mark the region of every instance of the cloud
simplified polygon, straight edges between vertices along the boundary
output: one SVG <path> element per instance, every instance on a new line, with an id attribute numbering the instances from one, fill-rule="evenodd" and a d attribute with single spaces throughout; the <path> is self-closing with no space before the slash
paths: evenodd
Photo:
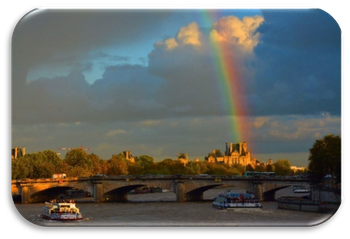
<path id="1" fill-rule="evenodd" d="M 140 122 L 140 126 L 145 127 L 143 126 L 147 127 L 151 127 L 158 126 L 163 122 L 160 120 L 145 120 L 147 121 L 142 121 Z"/>
<path id="2" fill-rule="evenodd" d="M 83 56 L 90 58 L 89 53 L 106 47 L 132 45 L 138 44 L 142 34 L 142 41 L 150 41 L 159 30 L 163 28 L 159 23 L 169 18 L 172 12 L 166 11 L 139 11 L 133 12 L 122 10 L 87 10 L 47 9 L 39 9 L 31 12 L 26 15 L 19 21 L 14 30 L 12 38 L 12 58 L 13 72 L 12 76 L 14 87 L 19 91 L 25 87 L 27 75 L 33 68 L 40 67 L 42 64 L 60 66 L 79 64 Z"/>
<path id="3" fill-rule="evenodd" d="M 200 38 L 202 34 L 200 31 L 199 27 L 196 22 L 192 22 L 186 26 L 182 27 L 179 31 L 176 37 L 177 38 L 170 38 L 166 39 L 163 41 L 159 41 L 154 44 L 154 47 L 160 49 L 158 48 L 163 48 L 168 51 L 172 50 L 177 47 L 186 45 L 199 46 L 201 45 Z"/>
<path id="4" fill-rule="evenodd" d="M 324 110 L 334 115 L 340 115 L 341 97 L 341 39 L 340 29 L 337 23 L 329 14 L 317 9 L 310 10 L 288 10 L 284 11 L 262 10 L 265 21 L 258 30 L 261 34 L 261 40 L 254 50 L 255 56 L 250 63 L 253 67 L 254 77 L 250 86 L 246 88 L 248 92 L 248 106 L 255 115 L 263 115 L 277 114 L 281 115 L 290 114 L 318 114 Z"/>
<path id="5" fill-rule="evenodd" d="M 173 38 L 168 38 L 170 39 L 166 39 L 163 44 L 163 42 L 157 42 L 155 46 L 160 46 L 164 45 L 166 48 L 166 50 L 171 50 L 176 47 L 178 46 L 178 45 L 177 41 Z"/>
<path id="6" fill-rule="evenodd" d="M 264 16 L 246 17 L 240 19 L 234 16 L 223 17 L 216 22 L 208 32 L 200 28 L 196 22 L 192 22 L 179 28 L 178 33 L 174 32 L 174 36 L 155 43 L 154 48 L 149 55 L 149 65 L 120 64 L 120 60 L 127 62 L 128 58 L 103 52 L 98 50 L 86 54 L 89 59 L 101 60 L 105 59 L 118 61 L 118 65 L 106 65 L 102 77 L 89 85 L 83 72 L 91 68 L 91 65 L 75 68 L 69 75 L 50 78 L 43 78 L 21 86 L 15 83 L 13 87 L 21 97 L 13 97 L 13 122 L 17 123 L 110 121 L 115 120 L 128 120 L 143 117 L 150 120 L 174 117 L 216 115 L 229 114 L 224 105 L 225 97 L 219 89 L 222 80 L 216 71 L 217 63 L 213 55 L 211 40 L 225 41 L 234 50 L 224 53 L 234 59 L 243 87 L 233 98 L 243 100 L 246 104 L 250 114 L 258 116 L 301 114 L 317 114 L 328 111 L 331 115 L 340 114 L 340 45 L 335 36 L 318 39 L 323 34 L 329 32 L 337 34 L 333 20 L 318 11 L 312 11 L 305 14 L 285 11 L 283 15 L 272 11 L 265 11 Z M 308 14 L 313 15 L 313 22 L 303 21 L 310 18 Z M 58 55 L 58 62 L 68 58 Z M 312 26 L 316 22 L 325 28 Z M 302 39 L 303 34 L 311 38 Z M 281 17 L 286 20 L 281 22 Z"/>
<path id="7" fill-rule="evenodd" d="M 219 40 L 225 40 L 230 50 L 224 53 L 230 58 L 234 58 L 237 65 L 237 69 L 244 79 L 246 74 L 249 75 L 249 67 L 245 66 L 251 55 L 253 47 L 258 43 L 259 35 L 257 31 L 258 27 L 262 24 L 263 18 L 258 16 L 252 17 L 247 17 L 242 20 L 232 16 L 233 17 L 224 17 L 214 24 L 211 33 L 199 28 L 198 24 L 193 22 L 181 28 L 178 32 L 175 37 L 167 38 L 154 44 L 154 49 L 149 55 L 149 69 L 150 73 L 159 77 L 164 80 L 161 91 L 157 95 L 157 99 L 163 102 L 171 112 L 181 115 L 216 115 L 225 113 L 226 110 L 222 101 L 223 96 L 218 89 L 223 80 L 218 74 L 216 68 L 218 63 L 213 54 L 217 54 L 212 45 L 213 35 L 222 37 Z M 242 96 L 237 96 L 237 98 L 245 98 Z M 245 92 L 238 92 L 242 94 Z"/>
<path id="8" fill-rule="evenodd" d="M 18 146 L 25 146 L 31 152 L 41 151 L 43 149 L 55 149 L 61 147 L 77 147 L 81 145 L 91 148 L 94 153 L 105 159 L 109 159 L 113 155 L 129 149 L 135 156 L 144 154 L 153 156 L 157 160 L 162 160 L 166 157 L 175 158 L 178 153 L 182 152 L 189 153 L 190 159 L 197 157 L 201 160 L 210 152 L 216 148 L 224 151 L 225 143 L 233 141 L 227 134 L 227 116 L 197 116 L 191 117 L 171 118 L 160 120 L 118 121 L 101 124 L 91 123 L 83 123 L 77 127 L 74 123 L 62 125 L 44 124 L 30 127 L 24 126 L 13 126 L 13 138 Z M 246 117 L 247 127 L 253 129 L 256 122 L 264 122 L 263 126 L 251 130 L 252 140 L 248 142 L 248 146 L 254 156 L 260 154 L 283 153 L 308 152 L 315 141 L 330 133 L 340 135 L 340 116 L 295 116 Z M 304 163 L 308 162 L 306 157 Z M 161 151 L 156 155 L 156 151 Z"/>
<path id="9" fill-rule="evenodd" d="M 244 17 L 242 20 L 237 17 L 233 16 L 228 16 L 222 18 L 214 24 L 214 29 L 210 33 L 210 37 L 215 41 L 223 42 L 235 45 L 241 46 L 245 51 L 251 52 L 255 46 L 259 43 L 259 38 L 260 34 L 256 31 L 260 25 L 264 22 L 264 18 L 260 16 L 248 17 Z"/>
<path id="10" fill-rule="evenodd" d="M 122 129 L 117 129 L 119 130 L 111 130 L 107 132 L 106 136 L 111 137 L 121 134 L 125 134 L 127 133 L 126 131 Z"/>
<path id="11" fill-rule="evenodd" d="M 201 45 L 200 39 L 201 33 L 199 30 L 199 27 L 194 21 L 187 26 L 181 28 L 177 36 L 178 41 L 182 44 L 185 45 Z"/>
<path id="12" fill-rule="evenodd" d="M 193 22 L 181 28 L 180 29 L 175 38 L 168 38 L 163 41 L 159 41 L 154 44 L 155 50 L 163 49 L 170 51 L 178 47 L 189 45 L 192 46 L 197 47 L 205 44 L 201 50 L 205 49 L 208 50 L 210 46 L 208 46 L 210 40 L 218 42 L 224 42 L 229 45 L 242 48 L 247 52 L 252 52 L 253 48 L 259 43 L 259 32 L 257 32 L 258 27 L 264 22 L 264 18 L 260 16 L 249 17 L 245 16 L 242 20 L 235 16 L 226 16 L 228 17 L 223 17 L 213 24 L 212 29 L 208 35 L 204 35 L 196 22 Z"/>

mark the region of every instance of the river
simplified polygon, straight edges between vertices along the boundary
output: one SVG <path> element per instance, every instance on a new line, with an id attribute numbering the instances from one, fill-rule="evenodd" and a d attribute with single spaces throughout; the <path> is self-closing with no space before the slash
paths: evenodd
<path id="1" fill-rule="evenodd" d="M 23 217 L 30 222 L 37 225 L 47 227 L 83 227 L 102 226 L 106 227 L 125 226 L 179 226 L 194 227 L 205 226 L 205 227 L 226 226 L 232 227 L 239 226 L 311 226 L 320 224 L 330 218 L 332 214 L 277 209 L 277 202 L 262 202 L 263 209 L 249 209 L 221 210 L 215 209 L 211 206 L 212 200 L 218 192 L 222 192 L 224 189 L 212 189 L 204 192 L 204 201 L 200 202 L 187 202 L 177 203 L 175 194 L 171 192 L 163 193 L 138 194 L 128 195 L 129 202 L 123 203 L 106 203 L 82 202 L 77 201 L 77 207 L 79 207 L 84 219 L 80 221 L 67 222 L 53 221 L 42 219 L 40 213 L 44 203 L 22 204 L 15 204 L 16 208 Z M 293 195 L 291 188 L 286 188 L 281 190 L 276 193 L 276 197 Z M 238 192 L 243 192 L 245 191 L 234 189 Z"/>

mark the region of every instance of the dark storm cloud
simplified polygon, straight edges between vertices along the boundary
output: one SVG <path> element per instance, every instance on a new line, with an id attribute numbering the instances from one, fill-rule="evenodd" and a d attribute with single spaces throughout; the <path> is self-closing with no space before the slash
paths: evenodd
<path id="1" fill-rule="evenodd" d="M 215 80 L 215 72 L 212 65 L 212 57 L 203 53 L 198 52 L 196 49 L 190 46 L 184 46 L 169 52 L 156 49 L 149 55 L 149 72 L 163 79 L 162 89 L 156 95 L 157 100 L 164 102 L 172 113 L 174 115 L 207 115 L 218 114 L 222 110 L 221 105 L 221 100 L 219 97 L 218 84 Z"/>
<path id="2" fill-rule="evenodd" d="M 148 118 L 161 117 L 160 110 L 164 110 L 164 105 L 154 100 L 161 79 L 148 74 L 148 69 L 142 66 L 134 65 L 119 65 L 107 67 L 102 78 L 89 85 L 81 71 L 74 71 L 66 76 L 52 78 L 44 78 L 33 81 L 27 84 L 26 89 L 16 100 L 21 103 L 12 108 L 13 114 L 13 122 L 16 124 L 61 123 L 66 122 L 70 123 L 79 122 L 99 122 L 120 120 L 122 121 L 129 120 L 133 121 L 144 117 Z"/>
<path id="3" fill-rule="evenodd" d="M 139 40 L 139 36 L 145 33 L 152 35 L 163 18 L 168 16 L 170 12 L 162 11 L 155 12 L 147 11 L 133 11 L 134 14 L 126 10 L 121 11 L 113 10 L 34 10 L 21 19 L 14 30 L 12 40 L 12 78 L 13 86 L 18 92 L 25 84 L 26 77 L 30 69 L 44 63 L 46 64 L 53 61 L 66 62 L 74 62 L 83 54 L 101 47 L 122 44 L 129 44 Z"/>
<path id="4" fill-rule="evenodd" d="M 341 105 L 341 34 L 339 26 L 331 16 L 320 10 L 287 10 L 283 11 L 271 10 L 263 10 L 265 22 L 259 29 L 262 35 L 261 42 L 255 50 L 256 59 L 252 64 L 256 70 L 254 85 L 250 86 L 248 100 L 250 106 L 256 115 L 285 114 L 319 114 L 324 111 L 336 115 L 340 115 Z"/>

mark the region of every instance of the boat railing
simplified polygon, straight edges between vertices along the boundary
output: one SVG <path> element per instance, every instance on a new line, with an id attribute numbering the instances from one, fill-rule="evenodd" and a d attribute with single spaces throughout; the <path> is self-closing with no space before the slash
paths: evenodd
<path id="1" fill-rule="evenodd" d="M 237 203 L 235 204 L 242 203 L 256 203 L 260 202 L 256 199 L 245 199 L 243 200 L 239 199 L 235 199 L 237 200 L 231 200 L 230 204 L 231 203 Z"/>

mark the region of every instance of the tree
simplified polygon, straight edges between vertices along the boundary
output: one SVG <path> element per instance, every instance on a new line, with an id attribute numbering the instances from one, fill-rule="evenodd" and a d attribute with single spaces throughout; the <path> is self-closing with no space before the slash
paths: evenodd
<path id="1" fill-rule="evenodd" d="M 150 156 L 146 155 L 142 155 L 140 156 L 135 158 L 135 162 L 139 163 L 142 167 L 144 167 L 154 163 L 154 159 Z"/>
<path id="2" fill-rule="evenodd" d="M 275 171 L 276 175 L 289 175 L 291 170 L 291 168 L 290 170 L 291 165 L 288 159 L 284 160 L 280 159 L 278 160 L 274 163 Z"/>
<path id="3" fill-rule="evenodd" d="M 127 168 L 128 174 L 133 175 L 141 175 L 143 170 L 143 168 L 139 163 L 135 162 L 135 163 L 128 161 L 127 162 Z"/>
<path id="4" fill-rule="evenodd" d="M 310 164 L 308 165 L 310 178 L 314 183 L 319 183 L 323 180 L 326 175 L 331 175 L 332 181 L 332 185 L 334 186 L 333 180 L 335 177 L 336 183 L 341 183 L 341 138 L 338 136 L 331 135 L 327 135 L 322 139 L 316 140 L 313 146 L 310 150 L 310 154 L 308 159 Z"/>
<path id="5" fill-rule="evenodd" d="M 232 165 L 232 167 L 235 172 L 239 172 L 238 176 L 239 175 L 243 175 L 245 171 L 244 167 L 240 164 L 235 163 L 235 164 Z"/>
<path id="6" fill-rule="evenodd" d="M 267 164 L 266 167 L 265 171 L 268 172 L 274 172 L 275 170 L 275 168 L 273 164 Z"/>
<path id="7" fill-rule="evenodd" d="M 92 165 L 92 161 L 88 158 L 88 154 L 82 149 L 78 148 L 68 151 L 67 153 L 64 160 L 68 164 L 73 167 L 79 166 L 86 169 L 91 167 Z"/>
<path id="8" fill-rule="evenodd" d="M 248 164 L 246 167 L 246 171 L 255 171 L 255 169 L 250 165 L 252 164 Z"/>
<path id="9" fill-rule="evenodd" d="M 181 161 L 177 160 L 170 159 L 168 158 L 169 159 L 165 159 L 162 161 L 157 163 L 158 172 L 159 172 L 162 174 L 171 174 L 169 175 L 184 174 L 185 172 L 185 167 Z"/>
<path id="10" fill-rule="evenodd" d="M 47 150 L 43 151 L 43 152 L 46 157 L 46 161 L 52 164 L 56 167 L 60 167 L 59 166 L 62 162 L 62 160 L 55 151 L 51 150 Z"/>
<path id="11" fill-rule="evenodd" d="M 127 168 L 128 170 L 126 159 L 120 154 L 118 155 L 113 155 L 111 159 L 109 160 L 108 161 L 109 165 L 108 174 L 113 175 L 124 175 L 128 174 Z"/>
<path id="12" fill-rule="evenodd" d="M 267 170 L 266 169 L 266 165 L 264 164 L 260 164 L 255 167 L 255 171 L 260 172 L 266 172 Z"/>
<path id="13" fill-rule="evenodd" d="M 201 174 L 201 167 L 200 162 L 195 162 L 191 161 L 187 163 L 185 167 L 185 174 L 190 175 L 197 175 Z"/>
<path id="14" fill-rule="evenodd" d="M 103 162 L 102 162 L 103 160 L 99 158 L 99 156 L 95 154 L 92 153 L 87 156 L 88 157 L 88 161 L 91 161 L 92 166 L 90 172 L 91 170 L 91 174 L 95 175 L 96 174 L 101 174 L 102 172 L 102 166 Z"/>

